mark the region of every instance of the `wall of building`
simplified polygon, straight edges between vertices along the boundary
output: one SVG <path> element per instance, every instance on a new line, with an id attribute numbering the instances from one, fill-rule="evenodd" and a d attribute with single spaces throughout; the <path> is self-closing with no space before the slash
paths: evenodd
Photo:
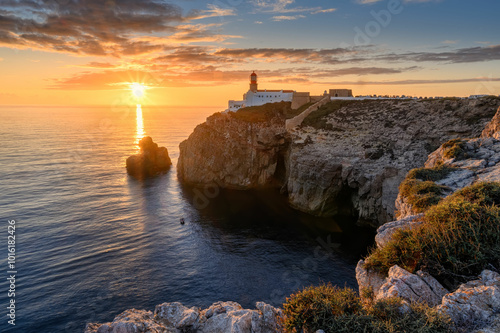
<path id="1" fill-rule="evenodd" d="M 289 92 L 265 92 L 259 91 L 255 92 L 249 91 L 246 95 L 246 106 L 256 106 L 263 105 L 267 103 L 272 103 L 284 101 L 292 101 L 294 92 L 287 93 Z"/>
<path id="2" fill-rule="evenodd" d="M 329 94 L 332 97 L 353 97 L 352 90 L 348 89 L 330 89 Z"/>
<path id="3" fill-rule="evenodd" d="M 301 106 L 311 102 L 310 92 L 295 92 L 293 95 L 292 103 L 291 108 L 294 109 L 299 109 Z"/>

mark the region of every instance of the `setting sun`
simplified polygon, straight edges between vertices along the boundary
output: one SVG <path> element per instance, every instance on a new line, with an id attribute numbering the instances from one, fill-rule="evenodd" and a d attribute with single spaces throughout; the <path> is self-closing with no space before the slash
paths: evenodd
<path id="1" fill-rule="evenodd" d="M 137 98 L 142 98 L 144 95 L 146 88 L 145 86 L 139 83 L 132 83 L 130 87 L 131 87 L 132 94 Z"/>

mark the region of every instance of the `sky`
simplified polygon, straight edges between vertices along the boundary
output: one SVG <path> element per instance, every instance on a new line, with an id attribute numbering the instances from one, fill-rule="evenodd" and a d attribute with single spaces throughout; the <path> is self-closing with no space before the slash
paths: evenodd
<path id="1" fill-rule="evenodd" d="M 500 94 L 500 2 L 496 0 L 269 0 L 187 0 L 181 1 L 145 0 L 0 0 L 0 105 L 126 105 L 138 102 L 129 89 L 133 81 L 143 84 L 147 89 L 140 101 L 142 105 L 193 106 L 227 106 L 227 99 L 240 99 L 248 89 L 249 75 L 255 70 L 259 77 L 259 89 L 290 89 L 319 95 L 328 89 L 352 89 L 355 95 L 466 96 L 477 94 Z"/>

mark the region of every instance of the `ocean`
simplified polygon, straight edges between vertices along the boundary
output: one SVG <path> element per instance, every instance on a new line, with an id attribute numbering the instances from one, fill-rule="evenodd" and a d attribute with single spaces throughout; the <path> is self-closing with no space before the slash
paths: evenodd
<path id="1" fill-rule="evenodd" d="M 338 218 L 316 218 L 294 211 L 287 206 L 286 199 L 276 191 L 227 191 L 214 186 L 203 189 L 193 189 L 179 184 L 175 167 L 179 154 L 178 144 L 187 138 L 194 128 L 220 108 L 108 107 L 104 108 L 32 107 L 0 107 L 0 213 L 1 222 L 0 281 L 1 332 L 83 332 L 86 323 L 111 321 L 115 316 L 129 308 L 153 310 L 156 304 L 178 301 L 187 306 L 206 307 L 217 301 L 235 301 L 247 308 L 253 308 L 257 300 L 280 306 L 290 294 L 305 286 L 327 282 L 341 286 L 357 287 L 354 269 L 358 260 L 373 242 L 373 232 L 355 226 L 352 220 Z M 166 146 L 174 164 L 169 173 L 139 182 L 128 176 L 125 169 L 125 159 L 138 151 L 137 140 L 147 134 L 161 146 Z M 9 221 L 15 221 L 15 297 L 9 297 L 8 249 L 7 242 Z M 15 300 L 15 326 L 8 324 L 9 302 Z M 187 222 L 183 225 L 179 223 L 181 217 Z"/>

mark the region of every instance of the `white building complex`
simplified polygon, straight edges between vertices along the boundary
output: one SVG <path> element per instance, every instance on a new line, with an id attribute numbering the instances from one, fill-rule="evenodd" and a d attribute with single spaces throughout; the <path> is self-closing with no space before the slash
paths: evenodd
<path id="1" fill-rule="evenodd" d="M 243 100 L 239 101 L 229 100 L 228 105 L 228 111 L 234 112 L 244 107 L 257 106 L 263 105 L 269 103 L 282 102 L 280 101 L 292 102 L 294 95 L 294 90 L 258 90 L 257 75 L 254 71 L 250 76 L 250 88 L 247 93 L 243 95 Z"/>
<path id="2" fill-rule="evenodd" d="M 229 100 L 227 112 L 235 112 L 244 107 L 258 106 L 270 103 L 283 102 L 281 101 L 291 102 L 291 109 L 297 109 L 306 104 L 310 103 L 314 103 L 328 97 L 332 99 L 353 99 L 352 89 L 330 89 L 329 94 L 326 90 L 323 95 L 315 96 L 311 96 L 309 92 L 297 92 L 293 90 L 258 90 L 257 75 L 254 71 L 250 76 L 250 89 L 243 96 L 243 100 L 239 101 Z"/>

